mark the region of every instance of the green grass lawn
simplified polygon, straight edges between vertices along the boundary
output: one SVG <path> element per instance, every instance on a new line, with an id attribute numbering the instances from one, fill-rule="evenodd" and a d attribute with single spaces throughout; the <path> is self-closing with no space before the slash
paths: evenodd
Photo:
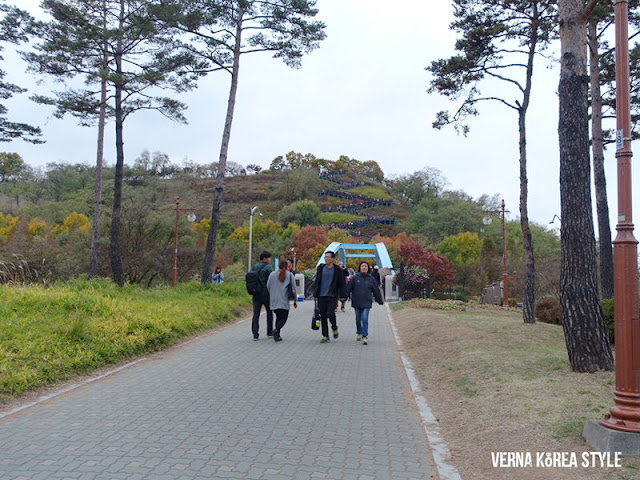
<path id="1" fill-rule="evenodd" d="M 242 282 L 203 286 L 194 282 L 180 285 L 175 289 L 164 287 L 148 289 L 128 285 L 120 289 L 108 280 L 90 281 L 79 279 L 66 284 L 45 288 L 37 286 L 23 287 L 0 286 L 0 404 L 26 391 L 64 380 L 78 374 L 89 372 L 103 366 L 117 363 L 163 348 L 197 332 L 215 327 L 238 317 L 251 302 Z"/>
<path id="2" fill-rule="evenodd" d="M 362 187 L 357 187 L 350 190 L 351 193 L 368 196 L 374 198 L 378 199 L 389 200 L 392 198 L 389 194 L 384 188 L 372 186 L 360 186 Z"/>

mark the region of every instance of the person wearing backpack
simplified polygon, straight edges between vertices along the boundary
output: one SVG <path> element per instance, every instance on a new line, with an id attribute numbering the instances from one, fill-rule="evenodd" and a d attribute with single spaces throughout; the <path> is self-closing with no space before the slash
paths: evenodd
<path id="1" fill-rule="evenodd" d="M 256 341 L 259 339 L 259 319 L 262 306 L 264 305 L 266 312 L 267 336 L 273 336 L 273 314 L 270 308 L 269 292 L 267 288 L 267 281 L 269 276 L 273 271 L 271 265 L 272 254 L 267 251 L 263 251 L 260 255 L 260 261 L 253 267 L 252 271 L 256 273 L 259 287 L 258 292 L 253 294 L 253 311 L 252 326 L 253 340 Z"/>

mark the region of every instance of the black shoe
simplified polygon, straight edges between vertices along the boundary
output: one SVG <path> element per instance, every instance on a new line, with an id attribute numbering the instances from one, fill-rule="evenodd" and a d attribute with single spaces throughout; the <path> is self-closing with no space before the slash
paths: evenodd
<path id="1" fill-rule="evenodd" d="M 270 337 L 274 336 L 274 333 L 272 332 L 267 332 L 267 336 Z"/>
<path id="2" fill-rule="evenodd" d="M 273 337 L 275 342 L 283 341 L 279 333 L 278 332 L 274 332 Z"/>
<path id="3" fill-rule="evenodd" d="M 259 337 L 258 339 L 258 336 L 254 336 L 253 339 L 253 341 L 258 341 Z"/>

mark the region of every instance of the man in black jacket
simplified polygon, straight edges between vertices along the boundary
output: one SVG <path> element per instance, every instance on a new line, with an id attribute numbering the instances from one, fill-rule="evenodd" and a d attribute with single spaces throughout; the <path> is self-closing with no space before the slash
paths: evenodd
<path id="1" fill-rule="evenodd" d="M 269 293 L 266 285 L 268 277 L 273 270 L 271 267 L 271 262 L 272 254 L 267 251 L 263 251 L 260 255 L 260 262 L 253 266 L 253 271 L 257 271 L 261 289 L 261 293 L 257 295 L 253 295 L 253 305 L 252 332 L 254 341 L 257 341 L 259 337 L 259 319 L 262 306 L 264 305 L 266 312 L 267 336 L 273 336 L 273 314 L 270 308 L 270 304 Z"/>
<path id="2" fill-rule="evenodd" d="M 335 309 L 339 297 L 344 303 L 345 295 L 345 278 L 341 269 L 334 265 L 335 259 L 335 253 L 331 252 L 326 252 L 324 257 L 325 263 L 317 268 L 314 290 L 314 297 L 317 301 L 321 320 L 322 336 L 321 343 L 329 342 L 328 327 L 327 319 L 331 322 L 334 338 L 338 338 L 338 329 L 336 321 Z M 344 305 L 341 311 L 345 310 Z"/>

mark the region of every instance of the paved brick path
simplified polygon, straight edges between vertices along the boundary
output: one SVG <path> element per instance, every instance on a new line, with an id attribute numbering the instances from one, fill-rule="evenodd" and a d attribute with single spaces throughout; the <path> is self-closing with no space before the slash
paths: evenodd
<path id="1" fill-rule="evenodd" d="M 253 343 L 248 319 L 148 359 L 108 377 L 9 416 L 0 419 L 0 480 L 80 479 L 179 480 L 236 478 L 241 479 L 430 479 L 433 462 L 384 308 L 375 306 L 370 315 L 370 343 L 367 347 L 356 342 L 353 308 L 337 315 L 341 338 L 320 345 L 320 334 L 309 329 L 312 303 L 306 301 L 292 314 L 282 333 L 284 342 L 276 343 L 266 337 L 262 318 L 260 340 Z"/>

